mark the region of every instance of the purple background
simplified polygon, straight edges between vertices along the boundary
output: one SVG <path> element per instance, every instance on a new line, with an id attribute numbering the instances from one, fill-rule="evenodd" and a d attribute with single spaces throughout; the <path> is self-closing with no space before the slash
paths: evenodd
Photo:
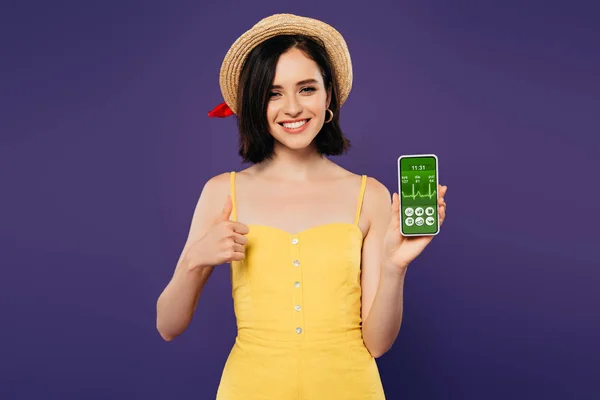
<path id="1" fill-rule="evenodd" d="M 204 182 L 215 174 L 239 168 L 235 120 L 207 119 L 206 112 L 221 101 L 217 78 L 222 57 L 236 38 L 258 20 L 277 11 L 323 18 L 346 36 L 354 62 L 355 86 L 342 112 L 342 125 L 355 147 L 348 155 L 337 159 L 344 167 L 376 177 L 392 191 L 397 191 L 395 163 L 400 153 L 433 152 L 440 157 L 440 182 L 448 186 L 448 218 L 439 235 L 410 268 L 407 279 L 403 328 L 393 349 L 378 361 L 388 399 L 586 399 L 600 396 L 599 339 L 598 182 L 600 64 L 598 6 L 573 2 L 527 1 L 409 1 L 333 2 L 302 2 L 284 7 L 281 1 L 242 2 L 102 1 L 3 1 L 0 11 L 0 399 L 212 399 L 236 331 L 227 268 L 218 268 L 209 282 L 189 330 L 170 344 L 162 341 L 155 328 L 155 301 L 170 278 L 186 237 L 194 207 Z"/>

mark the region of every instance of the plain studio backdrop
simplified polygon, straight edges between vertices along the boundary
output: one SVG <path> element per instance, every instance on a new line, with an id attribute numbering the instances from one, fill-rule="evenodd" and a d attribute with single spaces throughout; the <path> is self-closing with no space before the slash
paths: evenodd
<path id="1" fill-rule="evenodd" d="M 227 266 L 215 269 L 188 330 L 173 342 L 163 342 L 155 328 L 155 300 L 169 280 L 185 240 L 196 201 L 206 180 L 216 174 L 240 168 L 235 119 L 209 119 L 206 112 L 222 101 L 217 79 L 221 61 L 232 41 L 265 16 L 282 11 L 322 19 L 337 28 L 347 40 L 354 63 L 354 87 L 341 113 L 342 127 L 354 146 L 348 155 L 334 159 L 353 172 L 374 177 L 397 192 L 396 158 L 401 154 L 434 153 L 440 157 L 440 184 L 448 186 L 448 215 L 440 234 L 410 267 L 406 281 L 404 322 L 395 347 L 378 361 L 388 399 L 586 399 L 599 397 L 599 339 L 598 183 L 600 138 L 600 41 L 597 3 L 538 1 L 309 1 L 289 3 L 278 1 L 119 1 L 95 2 L 63 1 L 4 1 L 0 11 L 0 399 L 212 399 L 236 332 Z"/>

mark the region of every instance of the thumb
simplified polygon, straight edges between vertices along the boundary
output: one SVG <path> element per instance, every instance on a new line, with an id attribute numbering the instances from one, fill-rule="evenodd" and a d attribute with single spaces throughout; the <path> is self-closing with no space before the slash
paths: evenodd
<path id="1" fill-rule="evenodd" d="M 226 201 L 221 213 L 217 219 L 219 221 L 225 221 L 229 220 L 233 208 L 233 204 L 230 195 L 227 195 Z"/>
<path id="2" fill-rule="evenodd" d="M 400 212 L 399 197 L 397 193 L 394 193 L 392 197 L 391 213 L 391 217 L 389 229 L 393 231 L 394 230 L 398 230 L 400 227 Z"/>

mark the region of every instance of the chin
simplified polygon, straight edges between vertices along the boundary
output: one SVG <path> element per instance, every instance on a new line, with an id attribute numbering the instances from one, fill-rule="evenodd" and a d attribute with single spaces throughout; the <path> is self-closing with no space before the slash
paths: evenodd
<path id="1" fill-rule="evenodd" d="M 316 136 L 313 132 L 307 131 L 297 134 L 290 134 L 282 130 L 275 127 L 277 134 L 273 135 L 277 142 L 288 148 L 295 150 L 300 150 L 305 148 L 311 145 Z"/>
<path id="2" fill-rule="evenodd" d="M 296 138 L 291 140 L 287 138 L 277 138 L 277 141 L 282 145 L 292 150 L 301 150 L 305 149 L 310 146 L 313 140 L 312 139 L 304 138 Z"/>

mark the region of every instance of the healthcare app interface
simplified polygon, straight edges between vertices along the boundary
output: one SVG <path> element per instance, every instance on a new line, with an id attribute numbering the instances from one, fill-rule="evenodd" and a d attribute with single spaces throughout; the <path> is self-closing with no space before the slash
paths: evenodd
<path id="1" fill-rule="evenodd" d="M 438 221 L 437 194 L 438 179 L 437 175 L 437 157 L 433 156 L 411 156 L 401 157 L 399 164 L 400 169 L 399 173 L 400 177 L 400 215 L 402 231 L 406 235 L 432 234 L 436 234 L 439 227 Z"/>

